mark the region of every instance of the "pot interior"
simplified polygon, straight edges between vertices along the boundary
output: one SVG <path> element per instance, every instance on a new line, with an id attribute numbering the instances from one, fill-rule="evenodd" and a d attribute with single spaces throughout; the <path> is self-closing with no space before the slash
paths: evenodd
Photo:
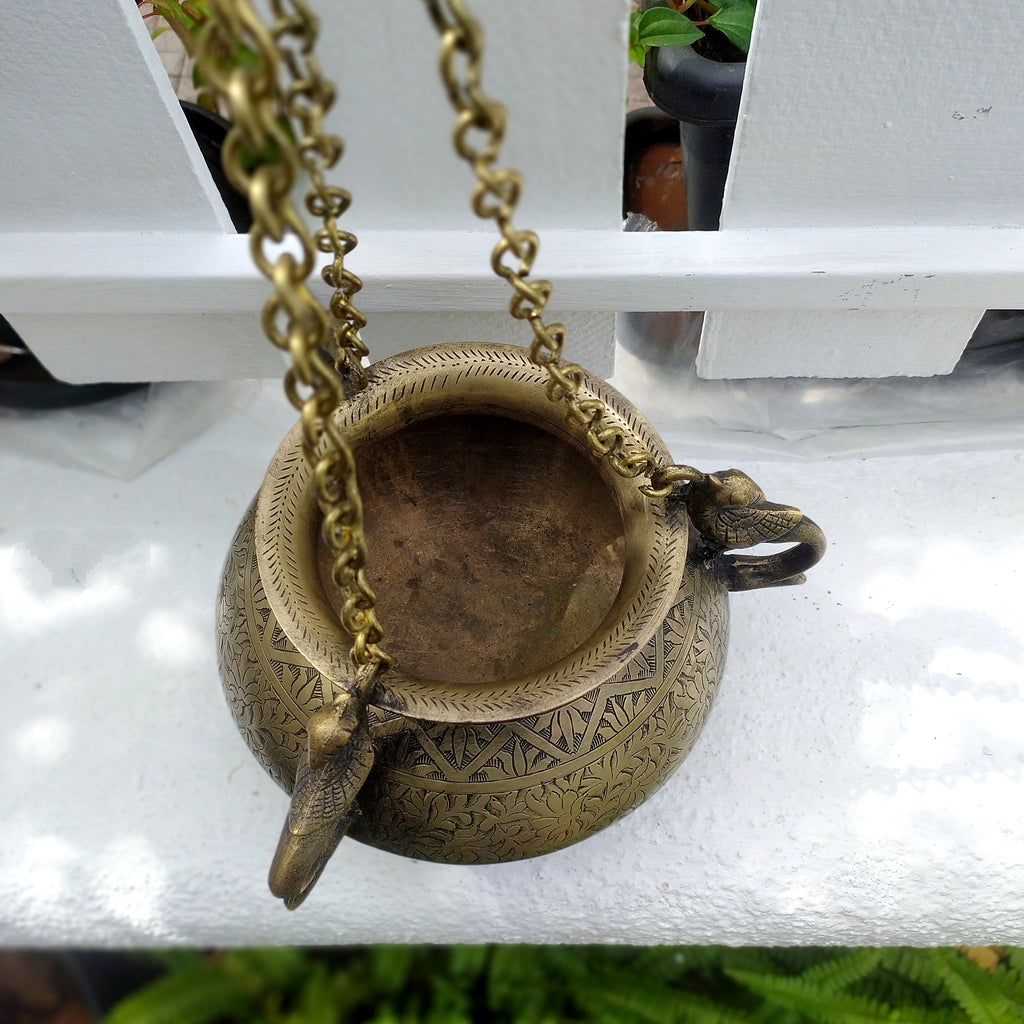
<path id="1" fill-rule="evenodd" d="M 584 645 L 599 628 L 620 595 L 626 563 L 626 533 L 616 494 L 589 456 L 567 440 L 536 425 L 492 413 L 449 411 L 357 440 L 354 447 L 364 508 L 368 553 L 367 578 L 377 597 L 378 614 L 386 633 L 384 646 L 404 675 L 470 688 L 540 673 Z M 342 599 L 330 576 L 330 552 L 318 541 L 319 576 L 328 601 L 337 611 Z"/>

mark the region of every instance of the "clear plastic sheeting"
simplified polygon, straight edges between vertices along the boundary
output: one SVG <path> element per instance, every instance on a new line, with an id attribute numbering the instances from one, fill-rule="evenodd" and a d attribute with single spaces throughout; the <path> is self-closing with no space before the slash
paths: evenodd
<path id="1" fill-rule="evenodd" d="M 252 398 L 257 383 L 250 381 L 225 382 L 159 382 L 121 396 L 92 404 L 53 410 L 0 409 L 0 454 L 20 455 L 75 469 L 84 469 L 122 480 L 132 479 L 191 439 L 227 412 L 238 409 Z"/>
<path id="2" fill-rule="evenodd" d="M 693 337 L 677 355 L 688 354 L 689 360 L 669 367 L 651 362 L 618 345 L 613 383 L 646 412 L 670 447 L 696 445 L 732 455 L 810 458 L 913 454 L 1019 447 L 1024 443 L 1024 341 L 967 349 L 952 375 L 931 378 L 829 379 L 795 378 L 736 380 L 703 380 L 695 372 L 696 341 Z"/>

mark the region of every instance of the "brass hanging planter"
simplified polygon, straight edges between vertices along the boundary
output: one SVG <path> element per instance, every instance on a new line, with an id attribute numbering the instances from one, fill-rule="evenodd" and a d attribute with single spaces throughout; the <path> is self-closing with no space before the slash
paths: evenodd
<path id="1" fill-rule="evenodd" d="M 485 863 L 540 855 L 587 837 L 640 803 L 666 779 L 696 741 L 719 683 L 726 650 L 729 590 L 799 582 L 825 550 L 822 532 L 797 510 L 767 502 L 756 485 L 736 469 L 712 474 L 673 464 L 663 442 L 626 398 L 561 357 L 564 329 L 541 319 L 552 286 L 526 279 L 538 248 L 536 236 L 511 224 L 520 184 L 515 172 L 495 167 L 505 113 L 479 91 L 482 36 L 458 0 L 427 5 L 442 36 L 442 74 L 458 115 L 455 149 L 472 163 L 478 180 L 474 209 L 497 223 L 501 234 L 491 265 L 516 291 L 510 311 L 534 330 L 530 350 L 470 342 L 415 350 L 362 369 L 361 316 L 349 302 L 360 283 L 342 264 L 356 240 L 336 228 L 349 197 L 322 180 L 341 147 L 319 130 L 327 89 L 309 55 L 316 25 L 299 4 L 271 3 L 278 21 L 268 33 L 244 0 L 217 0 L 219 33 L 207 47 L 207 77 L 231 97 L 251 152 L 272 140 L 280 156 L 267 171 L 246 172 L 229 139 L 225 161 L 254 206 L 254 258 L 276 287 L 263 314 L 268 336 L 293 354 L 285 389 L 303 417 L 283 442 L 232 543 L 222 582 L 218 612 L 219 664 L 229 704 L 250 749 L 292 799 L 270 874 L 271 889 L 293 908 L 303 900 L 345 834 L 392 852 L 452 863 Z M 335 257 L 323 275 L 335 289 L 330 321 L 306 286 L 314 246 Z M 314 179 L 307 206 L 326 226 L 310 237 L 288 198 L 298 162 Z M 260 72 L 223 71 L 212 57 L 240 38 L 265 58 Z M 276 129 L 274 95 L 286 95 L 300 145 Z M 290 231 L 304 244 L 305 260 L 263 251 Z M 765 542 L 791 545 L 772 556 L 730 555 L 729 550 Z M 318 353 L 327 334 L 338 355 L 338 376 Z M 278 60 L 288 68 L 293 88 L 272 92 Z M 477 149 L 468 142 L 472 130 L 489 136 Z"/>

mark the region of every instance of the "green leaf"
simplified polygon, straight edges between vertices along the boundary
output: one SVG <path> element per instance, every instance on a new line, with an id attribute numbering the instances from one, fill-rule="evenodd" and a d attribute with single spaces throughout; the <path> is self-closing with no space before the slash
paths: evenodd
<path id="1" fill-rule="evenodd" d="M 646 50 L 652 47 L 679 46 L 690 45 L 703 37 L 703 32 L 686 16 L 673 9 L 657 7 L 642 12 L 637 22 L 637 41 Z"/>
<path id="2" fill-rule="evenodd" d="M 181 6 L 176 0 L 151 0 L 153 11 L 170 24 L 179 23 L 187 28 L 191 20 Z"/>
<path id="3" fill-rule="evenodd" d="M 449 969 L 452 976 L 472 985 L 486 970 L 491 953 L 488 945 L 464 945 L 456 944 L 449 947 Z"/>
<path id="4" fill-rule="evenodd" d="M 755 8 L 755 0 L 729 0 L 720 4 L 717 12 L 709 17 L 708 22 L 728 37 L 732 43 L 745 53 L 749 51 Z"/>
<path id="5" fill-rule="evenodd" d="M 120 1002 L 106 1019 L 106 1024 L 209 1024 L 231 1015 L 244 1019 L 252 1008 L 248 992 L 233 978 L 227 976 L 211 961 L 203 961 L 164 976 Z"/>
<path id="6" fill-rule="evenodd" d="M 937 969 L 930 956 L 930 950 L 906 947 L 890 947 L 882 950 L 882 966 L 893 972 L 896 976 L 908 980 L 932 996 L 944 997 L 945 992 L 941 974 Z"/>
<path id="7" fill-rule="evenodd" d="M 417 955 L 418 951 L 416 946 L 394 944 L 383 944 L 371 948 L 371 974 L 376 984 L 385 991 L 400 992 L 406 985 L 417 960 L 423 957 Z"/>
<path id="8" fill-rule="evenodd" d="M 933 961 L 942 974 L 944 984 L 947 990 L 956 1000 L 973 1024 L 1021 1024 L 1021 1006 L 1011 1001 L 1003 994 L 995 977 L 956 951 L 945 949 L 931 950 Z"/>
<path id="9" fill-rule="evenodd" d="M 727 974 L 744 987 L 781 1007 L 796 1011 L 821 1024 L 894 1024 L 898 1022 L 910 1024 L 926 1024 L 927 1018 L 923 1012 L 911 1009 L 894 1010 L 890 1007 L 863 997 L 833 992 L 818 986 L 808 984 L 800 977 L 767 977 L 742 971 L 726 970 Z"/>
<path id="10" fill-rule="evenodd" d="M 1012 962 L 1004 958 L 1003 962 L 996 968 L 995 974 L 1001 990 L 1010 998 L 1017 1001 L 1024 1007 L 1024 974 L 1014 968 Z"/>
<path id="11" fill-rule="evenodd" d="M 662 987 L 655 988 L 640 984 L 634 977 L 629 988 L 618 984 L 613 988 L 605 987 L 608 979 L 603 977 L 600 983 L 574 989 L 575 1000 L 594 1020 L 624 1024 L 679 1024 L 682 1020 L 692 1024 L 746 1024 L 745 1020 L 731 1013 L 728 1009 L 706 1004 L 689 994 Z M 713 1015 L 704 1015 L 708 1010 Z"/>
<path id="12" fill-rule="evenodd" d="M 807 983 L 817 985 L 826 990 L 837 992 L 847 989 L 874 971 L 881 959 L 881 950 L 870 948 L 855 951 L 818 964 L 808 969 L 799 976 Z"/>

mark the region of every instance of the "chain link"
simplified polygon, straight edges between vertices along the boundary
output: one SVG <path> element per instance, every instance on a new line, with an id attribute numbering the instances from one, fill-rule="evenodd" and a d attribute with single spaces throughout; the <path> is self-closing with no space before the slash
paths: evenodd
<path id="1" fill-rule="evenodd" d="M 502 237 L 492 250 L 491 265 L 495 273 L 507 281 L 515 293 L 508 307 L 513 318 L 527 320 L 535 335 L 529 349 L 529 359 L 548 373 L 547 395 L 552 401 L 565 403 L 567 423 L 581 431 L 589 448 L 598 456 L 607 458 L 616 473 L 627 479 L 649 478 L 639 489 L 650 497 L 665 497 L 677 483 L 691 479 L 691 473 L 676 473 L 676 467 L 661 465 L 647 449 L 631 448 L 611 420 L 603 402 L 579 396 L 584 373 L 578 364 L 563 362 L 562 353 L 567 330 L 561 323 L 545 323 L 543 316 L 553 288 L 548 280 L 527 280 L 539 250 L 539 239 L 535 232 L 515 228 L 513 218 L 522 188 L 522 176 L 513 169 L 496 166 L 507 125 L 506 108 L 482 92 L 481 79 L 484 39 L 480 24 L 469 14 L 463 0 L 425 0 L 430 16 L 441 36 L 440 69 L 449 100 L 456 113 L 453 141 L 456 153 L 471 165 L 477 180 L 472 196 L 472 208 L 479 218 L 494 220 Z"/>
<path id="2" fill-rule="evenodd" d="M 357 670 L 391 663 L 380 646 L 384 634 L 375 613 L 375 597 L 365 577 L 366 547 L 362 508 L 352 452 L 332 417 L 344 399 L 343 378 L 359 389 L 367 382 L 361 359 L 368 353 L 358 333 L 367 321 L 350 300 L 362 286 L 358 278 L 344 267 L 344 258 L 356 244 L 355 236 L 339 229 L 337 221 L 351 202 L 347 191 L 327 184 L 325 174 L 340 158 L 343 143 L 323 130 L 323 120 L 334 99 L 334 88 L 323 76 L 313 53 L 319 23 L 302 0 L 270 0 L 273 23 L 268 29 L 247 0 L 211 0 L 214 14 L 200 42 L 199 62 L 204 77 L 228 103 L 234 123 L 223 148 L 223 165 L 233 185 L 248 196 L 254 222 L 249 235 L 253 262 L 274 286 L 262 312 L 262 326 L 271 343 L 289 352 L 292 362 L 283 383 L 290 402 L 300 411 L 304 454 L 312 468 L 317 497 L 323 517 L 322 534 L 333 556 L 332 577 L 344 597 L 339 619 L 353 640 L 350 658 Z M 318 253 L 333 254 L 333 261 L 321 274 L 334 291 L 327 310 L 307 286 L 318 261 Z M 311 234 L 290 195 L 301 169 L 308 173 L 311 183 L 305 197 L 306 209 L 324 225 Z M 328 337 L 336 353 L 338 375 L 321 352 Z M 358 671 L 354 687 L 365 692 L 374 672 Z M 242 45 L 256 55 L 256 61 L 231 59 Z"/>

